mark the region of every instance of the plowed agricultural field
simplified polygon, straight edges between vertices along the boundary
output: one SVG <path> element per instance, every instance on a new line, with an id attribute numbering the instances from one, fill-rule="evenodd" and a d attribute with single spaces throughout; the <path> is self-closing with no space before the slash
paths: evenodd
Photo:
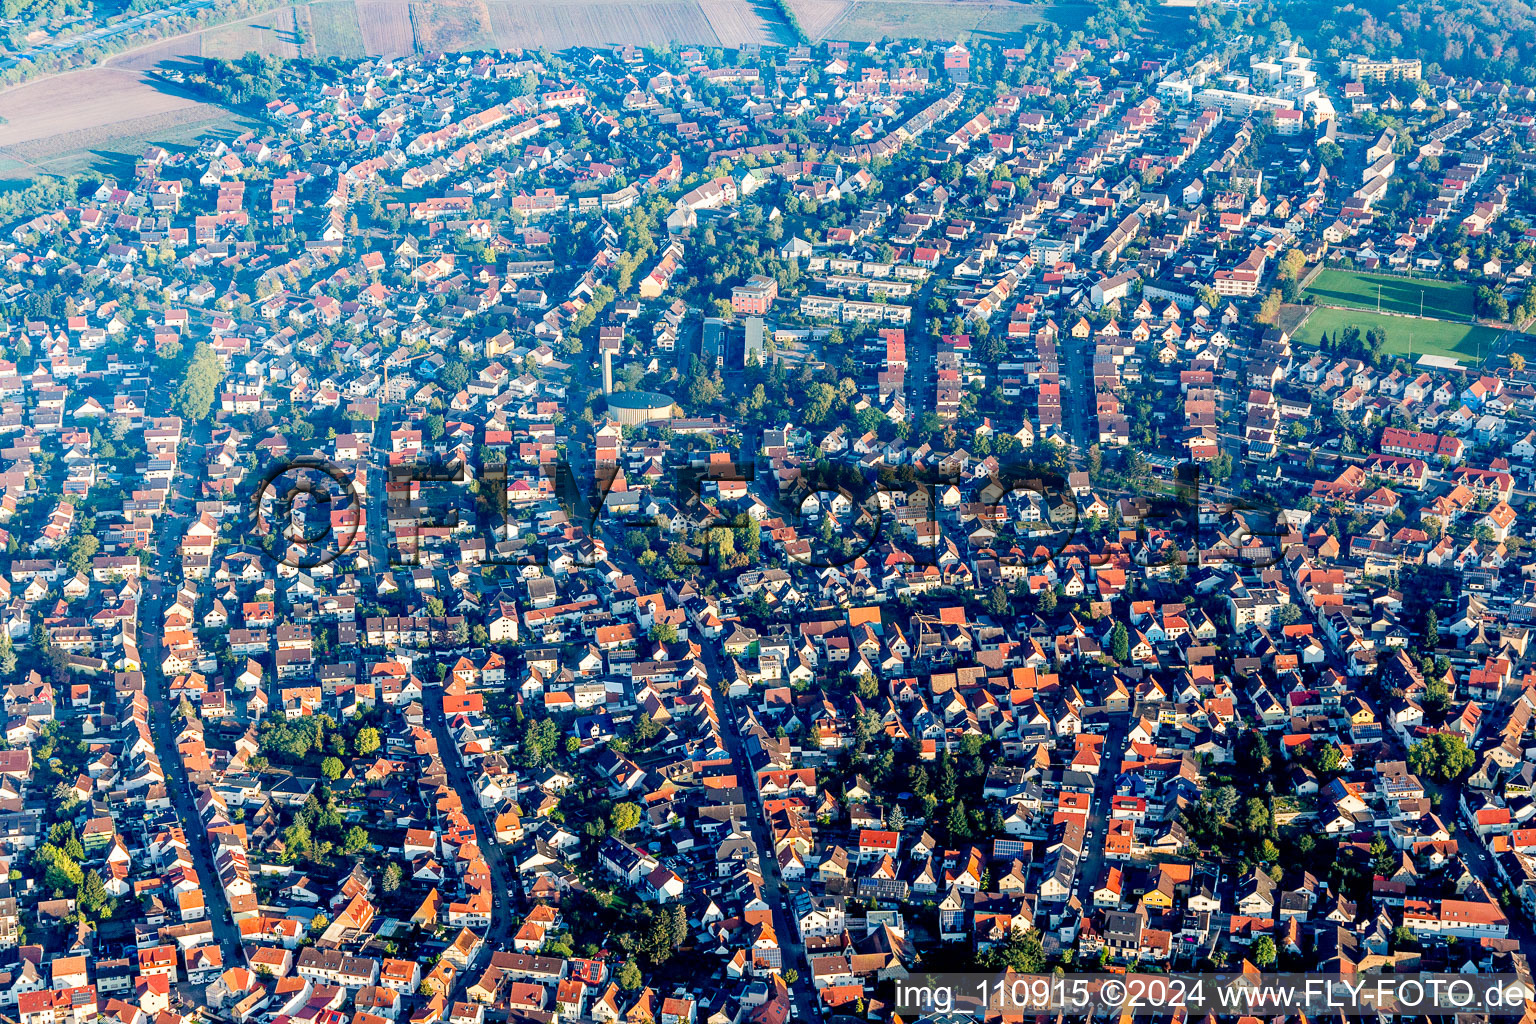
<path id="1" fill-rule="evenodd" d="M 789 4 L 807 35 L 814 40 L 820 40 L 831 27 L 841 19 L 850 7 L 849 0 L 788 0 Z"/>
<path id="2" fill-rule="evenodd" d="M 203 34 L 202 56 L 236 60 L 251 51 L 289 60 L 300 55 L 294 8 L 287 7 L 277 9 L 261 17 L 247 22 L 211 29 Z"/>
<path id="3" fill-rule="evenodd" d="M 109 61 L 110 68 L 143 71 L 200 59 L 202 42 L 200 33 L 167 40 L 155 46 L 131 51 Z"/>
<path id="4" fill-rule="evenodd" d="M 723 44 L 698 0 L 640 0 L 636 2 L 589 2 L 585 0 L 557 0 L 528 3 L 517 0 L 490 0 L 488 7 L 496 44 L 505 47 L 545 47 L 555 49 L 578 45 L 632 43 L 641 45 L 674 42 L 687 42 L 705 45 Z"/>
<path id="5" fill-rule="evenodd" d="M 309 11 L 314 52 L 320 56 L 362 57 L 367 53 L 359 23 L 355 4 L 347 0 L 310 4 Z"/>
<path id="6" fill-rule="evenodd" d="M 465 51 L 630 43 L 649 45 L 666 43 L 731 46 L 793 42 L 790 31 L 769 0 L 317 0 L 300 10 L 281 8 L 242 23 L 214 28 L 190 37 L 193 56 L 239 57 L 249 50 L 276 56 L 392 56 L 412 53 Z M 848 8 L 847 0 L 793 0 L 822 5 L 821 22 L 837 21 Z"/>
<path id="7" fill-rule="evenodd" d="M 110 68 L 92 68 L 35 82 L 0 93 L 0 177 L 29 177 L 38 173 L 70 173 L 105 164 L 130 166 L 149 144 L 188 144 L 207 131 L 226 131 L 232 136 L 250 125 L 223 108 L 164 88 L 135 70 Z"/>
<path id="8" fill-rule="evenodd" d="M 699 0 L 699 4 L 704 13 L 710 27 L 722 45 L 729 47 L 752 43 L 764 45 L 792 43 L 794 38 L 775 10 L 760 0 Z"/>
<path id="9" fill-rule="evenodd" d="M 412 26 L 410 4 L 396 0 L 356 0 L 355 9 L 363 43 L 367 54 L 377 56 L 401 56 L 414 52 L 416 47 L 415 35 Z"/>

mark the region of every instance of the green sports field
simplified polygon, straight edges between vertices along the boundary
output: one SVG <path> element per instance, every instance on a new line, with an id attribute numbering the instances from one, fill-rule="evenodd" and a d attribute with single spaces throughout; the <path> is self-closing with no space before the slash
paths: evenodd
<path id="1" fill-rule="evenodd" d="M 1372 311 L 1318 307 L 1314 309 L 1295 333 L 1294 339 L 1301 344 L 1316 345 L 1325 332 L 1331 339 L 1348 326 L 1355 326 L 1363 335 L 1373 328 L 1380 327 L 1386 334 L 1386 351 L 1391 354 L 1416 357 L 1427 354 L 1444 356 L 1461 360 L 1470 365 L 1476 365 L 1480 355 L 1486 358 L 1503 332 L 1473 323 L 1378 314 Z"/>
<path id="2" fill-rule="evenodd" d="M 1429 278 L 1413 278 L 1334 269 L 1326 269 L 1304 291 L 1316 304 L 1344 306 L 1375 311 L 1378 307 L 1378 291 L 1381 310 L 1416 315 L 1425 316 L 1456 320 L 1471 320 L 1474 313 L 1474 289 L 1468 285 Z"/>

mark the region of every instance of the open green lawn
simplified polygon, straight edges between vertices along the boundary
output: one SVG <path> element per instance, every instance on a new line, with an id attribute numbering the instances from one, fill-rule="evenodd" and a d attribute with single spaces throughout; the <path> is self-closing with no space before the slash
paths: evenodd
<path id="1" fill-rule="evenodd" d="M 1381 310 L 1419 315 L 1421 311 L 1424 316 L 1461 320 L 1472 319 L 1474 309 L 1474 289 L 1469 285 L 1426 278 L 1411 278 L 1326 268 L 1305 291 L 1318 304 L 1337 305 L 1372 310 L 1377 310 L 1379 286 Z"/>
<path id="2" fill-rule="evenodd" d="M 1374 311 L 1327 308 L 1315 308 L 1293 336 L 1300 344 L 1317 345 L 1323 333 L 1332 337 L 1348 326 L 1355 326 L 1363 335 L 1373 327 L 1380 327 L 1387 336 L 1386 351 L 1394 355 L 1410 355 L 1410 345 L 1413 358 L 1427 354 L 1445 356 L 1461 360 L 1469 365 L 1476 365 L 1480 354 L 1487 357 L 1503 332 L 1474 323 L 1424 319 L 1375 313 Z"/>

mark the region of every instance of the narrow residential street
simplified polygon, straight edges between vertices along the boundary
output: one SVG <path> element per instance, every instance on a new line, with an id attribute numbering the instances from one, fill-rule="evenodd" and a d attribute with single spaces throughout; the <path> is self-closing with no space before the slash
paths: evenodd
<path id="1" fill-rule="evenodd" d="M 145 599 L 138 610 L 138 629 L 151 731 L 169 795 L 184 832 L 202 887 L 207 913 L 227 967 L 245 965 L 243 946 L 215 867 L 209 837 L 196 810 L 193 790 L 175 739 L 175 710 L 168 701 L 165 678 L 160 666 L 165 654 L 161 643 L 167 588 L 181 577 L 179 545 L 195 503 L 195 490 L 202 473 L 200 461 L 195 471 L 178 473 L 166 498 L 166 508 L 157 521 L 154 567 L 145 587 Z M 200 459 L 207 431 L 194 429 L 185 443 L 184 458 Z"/>
<path id="2" fill-rule="evenodd" d="M 819 1010 L 811 982 L 810 965 L 795 922 L 790 915 L 791 893 L 780 876 L 771 837 L 764 818 L 761 799 L 752 780 L 735 707 L 716 687 L 716 705 L 720 712 L 722 737 L 738 774 L 747 807 L 745 824 L 758 850 L 765 897 L 773 909 L 773 926 L 781 950 L 782 968 L 795 970 L 799 978 L 790 991 L 802 1021 L 819 1020 Z M 618 531 L 608 529 L 605 536 L 613 561 L 639 581 L 647 579 L 641 567 L 624 545 Z M 700 647 L 712 681 L 718 682 L 726 677 L 717 645 L 712 642 L 700 642 Z"/>
<path id="3" fill-rule="evenodd" d="M 425 684 L 422 698 L 425 725 L 434 738 L 450 784 L 462 800 L 466 816 L 475 829 L 481 851 L 492 877 L 492 916 L 481 952 L 467 970 L 459 972 L 455 984 L 455 996 L 460 995 L 489 957 L 491 951 L 509 949 L 511 940 L 512 904 L 508 895 L 511 884 L 500 843 L 496 840 L 494 828 L 481 805 L 449 732 L 443 709 L 443 690 L 440 684 Z"/>
<path id="4" fill-rule="evenodd" d="M 194 858 L 194 864 L 201 882 L 208 917 L 227 966 L 242 966 L 245 960 L 240 937 L 212 859 L 212 848 L 195 807 L 193 791 L 174 740 L 173 727 L 174 710 L 165 699 L 163 678 L 157 667 L 147 667 L 145 672 L 146 692 L 150 710 L 151 729 L 158 757 L 165 775 L 167 789 L 177 816 L 183 824 L 187 845 Z"/>
<path id="5" fill-rule="evenodd" d="M 908 363 L 905 378 L 906 402 L 909 422 L 914 422 L 923 412 L 932 411 L 936 403 L 936 358 L 939 332 L 930 329 L 930 321 L 942 331 L 942 317 L 930 317 L 927 312 L 937 283 L 944 278 L 939 269 L 935 268 L 924 282 L 914 301 L 914 316 L 906 331 L 906 354 Z"/>
<path id="6" fill-rule="evenodd" d="M 795 969 L 799 978 L 791 991 L 803 1020 L 817 1019 L 817 1003 L 810 993 L 814 992 L 807 955 L 791 913 L 791 895 L 780 876 L 771 836 L 763 816 L 761 800 L 751 780 L 743 777 L 742 786 L 748 807 L 746 824 L 758 849 L 765 898 L 773 909 L 775 933 L 780 947 L 783 969 Z M 741 772 L 751 774 L 734 708 L 722 695 L 716 699 L 725 705 L 721 716 L 723 737 L 733 761 Z M 723 678 L 717 656 L 709 646 L 705 646 L 705 659 L 714 680 Z"/>
<path id="7" fill-rule="evenodd" d="M 1091 349 L 1087 341 L 1072 337 L 1069 330 L 1058 336 L 1058 362 L 1062 416 L 1062 427 L 1068 436 L 1077 456 L 1086 456 L 1087 448 L 1097 441 L 1097 420 L 1096 401 L 1090 365 Z"/>
<path id="8" fill-rule="evenodd" d="M 1110 725 L 1106 735 L 1102 759 L 1091 800 L 1083 849 L 1084 854 L 1079 866 L 1080 898 L 1085 906 L 1091 906 L 1094 889 L 1099 883 L 1104 866 L 1104 845 L 1110 819 L 1116 779 L 1124 752 L 1130 724 L 1128 714 L 1116 714 L 1110 718 Z"/>

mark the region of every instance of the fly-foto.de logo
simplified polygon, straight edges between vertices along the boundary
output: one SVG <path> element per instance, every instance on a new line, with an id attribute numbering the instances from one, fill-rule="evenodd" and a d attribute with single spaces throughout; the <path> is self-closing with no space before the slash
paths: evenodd
<path id="1" fill-rule="evenodd" d="M 418 566 L 422 549 L 441 537 L 484 542 L 476 560 L 485 565 L 548 567 L 549 545 L 541 542 L 541 527 L 559 512 L 562 527 L 590 540 L 607 528 L 681 539 L 680 558 L 697 565 L 726 565 L 718 553 L 752 551 L 755 558 L 732 557 L 732 569 L 759 568 L 765 563 L 821 569 L 842 567 L 890 551 L 915 567 L 937 565 L 954 551 L 953 541 L 988 549 L 1001 568 L 1014 575 L 1045 566 L 1074 548 L 1089 568 L 1109 563 L 1133 544 L 1141 561 L 1170 567 L 1238 562 L 1257 569 L 1277 563 L 1285 530 L 1280 508 L 1257 501 L 1207 495 L 1202 467 L 1190 462 L 1177 466 L 1173 480 L 1159 480 L 1110 506 L 1054 469 L 1025 461 L 1002 461 L 981 474 L 934 466 L 864 466 L 816 460 L 785 474 L 743 459 L 682 464 L 647 486 L 648 501 L 619 500 L 617 467 L 599 465 L 584 482 L 566 459 L 513 470 L 502 460 L 475 468 L 461 460 L 403 462 L 384 469 L 382 495 L 369 490 L 365 467 L 346 466 L 315 454 L 277 461 L 259 477 L 250 500 L 250 534 L 274 563 L 307 571 L 352 553 L 392 567 Z M 766 522 L 774 523 L 772 545 L 745 543 Z M 1115 546 L 1084 543 L 1109 531 Z M 377 498 L 379 519 L 369 513 Z"/>

